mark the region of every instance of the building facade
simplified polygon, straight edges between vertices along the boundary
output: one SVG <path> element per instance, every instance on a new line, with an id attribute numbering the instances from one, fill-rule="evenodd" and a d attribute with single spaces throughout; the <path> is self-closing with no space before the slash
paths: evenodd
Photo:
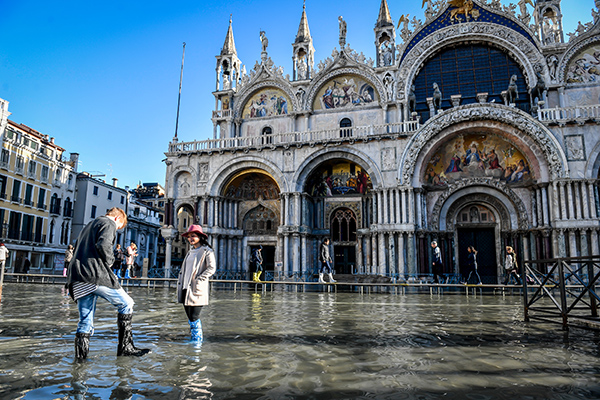
<path id="1" fill-rule="evenodd" d="M 6 265 L 14 272 L 23 272 L 27 259 L 29 263 L 29 273 L 62 273 L 64 261 L 64 253 L 70 240 L 71 227 L 75 194 L 75 177 L 77 168 L 78 154 L 72 152 L 69 159 L 64 158 L 65 150 L 54 143 L 54 139 L 22 124 L 9 120 L 8 102 L 0 99 L 0 128 L 2 147 L 0 157 L 0 238 L 11 252 Z"/>
<path id="2" fill-rule="evenodd" d="M 424 1 L 424 19 L 400 17 L 397 28 L 386 1 L 382 0 L 374 30 L 375 61 L 346 45 L 347 23 L 339 17 L 339 47 L 315 66 L 313 45 L 305 8 L 292 46 L 293 70 L 290 77 L 269 58 L 267 34 L 261 31 L 262 51 L 253 69 L 248 74 L 237 56 L 231 20 L 221 52 L 217 57 L 213 140 L 181 143 L 174 137 L 167 152 L 165 236 L 168 245 L 178 234 L 178 214 L 191 215 L 210 236 L 220 270 L 246 272 L 252 247 L 262 245 L 266 268 L 291 276 L 311 274 L 318 265 L 318 246 L 326 236 L 331 239 L 336 272 L 399 276 L 406 279 L 431 272 L 431 242 L 435 240 L 442 249 L 445 273 L 459 274 L 466 260 L 468 245 L 479 249 L 479 273 L 487 283 L 501 278 L 505 245 L 514 246 L 520 260 L 599 254 L 600 216 L 598 186 L 600 163 L 600 21 L 597 2 L 590 21 L 572 33 L 563 33 L 561 0 L 519 1 L 517 5 L 503 6 L 496 0 Z"/>

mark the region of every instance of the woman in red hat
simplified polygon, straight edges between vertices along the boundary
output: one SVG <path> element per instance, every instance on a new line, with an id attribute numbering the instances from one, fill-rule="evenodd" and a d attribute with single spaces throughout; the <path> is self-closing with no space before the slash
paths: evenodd
<path id="1" fill-rule="evenodd" d="M 216 272 L 216 261 L 213 249 L 208 242 L 208 236 L 203 232 L 201 225 L 191 225 L 187 231 L 182 236 L 187 239 L 191 247 L 184 260 L 179 275 L 177 289 L 178 302 L 183 304 L 190 325 L 192 342 L 201 344 L 203 340 L 202 327 L 200 317 L 202 306 L 209 304 L 209 278 Z"/>

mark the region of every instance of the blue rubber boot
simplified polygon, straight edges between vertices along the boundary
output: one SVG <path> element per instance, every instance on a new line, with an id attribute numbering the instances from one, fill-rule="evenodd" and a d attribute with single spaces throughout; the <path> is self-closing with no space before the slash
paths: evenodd
<path id="1" fill-rule="evenodd" d="M 202 344 L 203 340 L 202 324 L 200 319 L 199 319 L 195 321 L 189 321 L 189 323 L 191 331 L 191 342 L 198 344 Z"/>
<path id="2" fill-rule="evenodd" d="M 123 278 L 127 279 L 131 279 L 131 277 L 129 273 L 129 269 L 127 269 L 125 275 L 125 277 Z"/>

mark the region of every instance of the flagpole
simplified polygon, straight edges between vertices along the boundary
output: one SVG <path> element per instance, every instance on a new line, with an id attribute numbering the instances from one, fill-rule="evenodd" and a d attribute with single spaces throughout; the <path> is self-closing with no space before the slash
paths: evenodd
<path id="1" fill-rule="evenodd" d="M 182 57 L 181 68 L 180 77 L 179 90 L 178 101 L 177 110 L 176 125 L 174 139 L 177 140 L 178 126 L 179 114 L 180 108 L 181 90 L 182 86 L 183 70 L 184 66 L 185 48 L 186 44 L 187 43 L 183 42 L 183 48 Z"/>

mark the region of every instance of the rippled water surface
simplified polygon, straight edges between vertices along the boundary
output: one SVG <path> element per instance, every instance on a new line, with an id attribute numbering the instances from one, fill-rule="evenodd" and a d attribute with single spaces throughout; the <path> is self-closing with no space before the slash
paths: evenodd
<path id="1" fill-rule="evenodd" d="M 128 289 L 135 301 L 134 334 L 136 345 L 151 348 L 153 353 L 140 358 L 116 357 L 117 335 L 115 310 L 107 303 L 99 300 L 95 334 L 91 339 L 89 359 L 82 363 L 73 363 L 73 344 L 78 314 L 76 305 L 68 299 L 59 285 L 5 284 L 0 305 L 0 399 L 357 399 L 600 399 L 600 337 L 593 332 L 573 330 L 566 336 L 558 325 L 523 322 L 521 298 L 517 296 L 407 295 L 377 294 L 213 291 L 211 304 L 202 311 L 205 341 L 200 349 L 188 343 L 189 328 L 182 307 L 174 302 L 175 289 Z"/>

